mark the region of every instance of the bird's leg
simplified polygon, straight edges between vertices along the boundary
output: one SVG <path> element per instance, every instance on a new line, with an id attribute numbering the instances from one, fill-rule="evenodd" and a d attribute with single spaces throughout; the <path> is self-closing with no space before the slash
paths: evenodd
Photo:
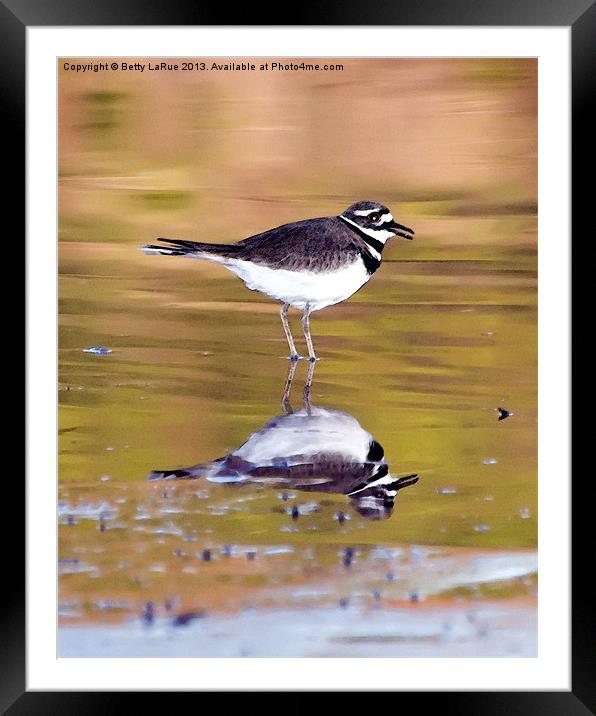
<path id="1" fill-rule="evenodd" d="M 310 361 L 309 363 L 307 377 L 304 386 L 303 391 L 303 395 L 304 405 L 306 409 L 309 415 L 311 411 L 311 405 L 310 401 L 311 395 L 311 389 L 313 381 L 316 364 L 316 361 Z"/>
<path id="2" fill-rule="evenodd" d="M 318 359 L 315 353 L 310 332 L 309 318 L 311 310 L 307 303 L 303 316 L 302 321 L 302 325 L 307 345 L 309 355 L 309 359 L 312 363 Z"/>
<path id="3" fill-rule="evenodd" d="M 293 381 L 297 366 L 297 361 L 291 361 L 290 363 L 287 377 L 283 396 L 282 399 L 282 406 L 286 414 L 289 414 L 293 412 L 290 403 L 290 397 L 291 389 Z"/>
<path id="4" fill-rule="evenodd" d="M 280 314 L 284 330 L 289 347 L 290 351 L 289 359 L 292 361 L 296 361 L 300 358 L 296 350 L 291 332 L 287 316 L 289 308 L 289 304 L 283 304 L 280 310 Z"/>

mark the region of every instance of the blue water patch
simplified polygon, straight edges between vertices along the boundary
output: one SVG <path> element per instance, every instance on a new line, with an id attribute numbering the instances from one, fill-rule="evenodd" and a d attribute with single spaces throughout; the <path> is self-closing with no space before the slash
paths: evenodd
<path id="1" fill-rule="evenodd" d="M 107 355 L 112 353 L 112 349 L 106 347 L 100 346 L 96 346 L 94 347 L 90 347 L 83 349 L 83 352 L 98 355 Z"/>

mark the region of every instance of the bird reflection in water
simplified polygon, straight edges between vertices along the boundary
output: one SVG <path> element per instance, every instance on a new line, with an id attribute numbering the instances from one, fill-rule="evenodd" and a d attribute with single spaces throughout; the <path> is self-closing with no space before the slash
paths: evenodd
<path id="1" fill-rule="evenodd" d="M 316 363 L 310 364 L 303 392 L 303 408 L 294 411 L 290 404 L 290 394 L 297 363 L 291 362 L 282 401 L 284 414 L 271 419 L 259 430 L 253 433 L 239 448 L 225 456 L 210 462 L 179 469 L 152 472 L 147 479 L 154 480 L 199 479 L 220 483 L 265 483 L 305 492 L 336 493 L 346 495 L 359 514 L 369 519 L 384 519 L 391 516 L 398 491 L 417 482 L 417 474 L 395 477 L 390 474 L 382 446 L 350 414 L 327 408 L 311 405 L 310 396 Z"/>

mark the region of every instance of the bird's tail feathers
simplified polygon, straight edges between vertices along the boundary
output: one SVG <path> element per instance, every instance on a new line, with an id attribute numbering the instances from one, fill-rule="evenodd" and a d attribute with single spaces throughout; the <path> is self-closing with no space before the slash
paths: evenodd
<path id="1" fill-rule="evenodd" d="M 196 465 L 189 467 L 180 469 L 168 470 L 153 470 L 145 479 L 152 480 L 197 479 L 201 477 L 207 467 L 203 465 Z"/>
<path id="2" fill-rule="evenodd" d="M 201 258 L 223 259 L 233 255 L 238 247 L 233 244 L 219 244 L 162 238 L 158 238 L 157 240 L 165 243 L 162 245 L 145 245 L 141 246 L 141 250 L 148 254 L 157 254 L 179 256 L 187 256 Z"/>

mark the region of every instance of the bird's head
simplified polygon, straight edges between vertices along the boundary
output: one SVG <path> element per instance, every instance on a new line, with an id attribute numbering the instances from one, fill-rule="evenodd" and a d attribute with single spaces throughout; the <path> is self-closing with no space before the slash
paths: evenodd
<path id="1" fill-rule="evenodd" d="M 345 222 L 353 226 L 372 238 L 383 243 L 389 239 L 396 236 L 412 240 L 414 233 L 413 229 L 400 224 L 395 221 L 390 210 L 382 204 L 372 201 L 361 201 L 354 204 L 344 211 L 340 216 Z"/>
<path id="2" fill-rule="evenodd" d="M 382 458 L 374 467 L 373 473 L 366 486 L 349 494 L 352 504 L 359 514 L 366 518 L 375 520 L 386 519 L 391 516 L 398 491 L 417 482 L 419 478 L 415 473 L 404 477 L 394 477 L 389 474 L 389 468 Z"/>

